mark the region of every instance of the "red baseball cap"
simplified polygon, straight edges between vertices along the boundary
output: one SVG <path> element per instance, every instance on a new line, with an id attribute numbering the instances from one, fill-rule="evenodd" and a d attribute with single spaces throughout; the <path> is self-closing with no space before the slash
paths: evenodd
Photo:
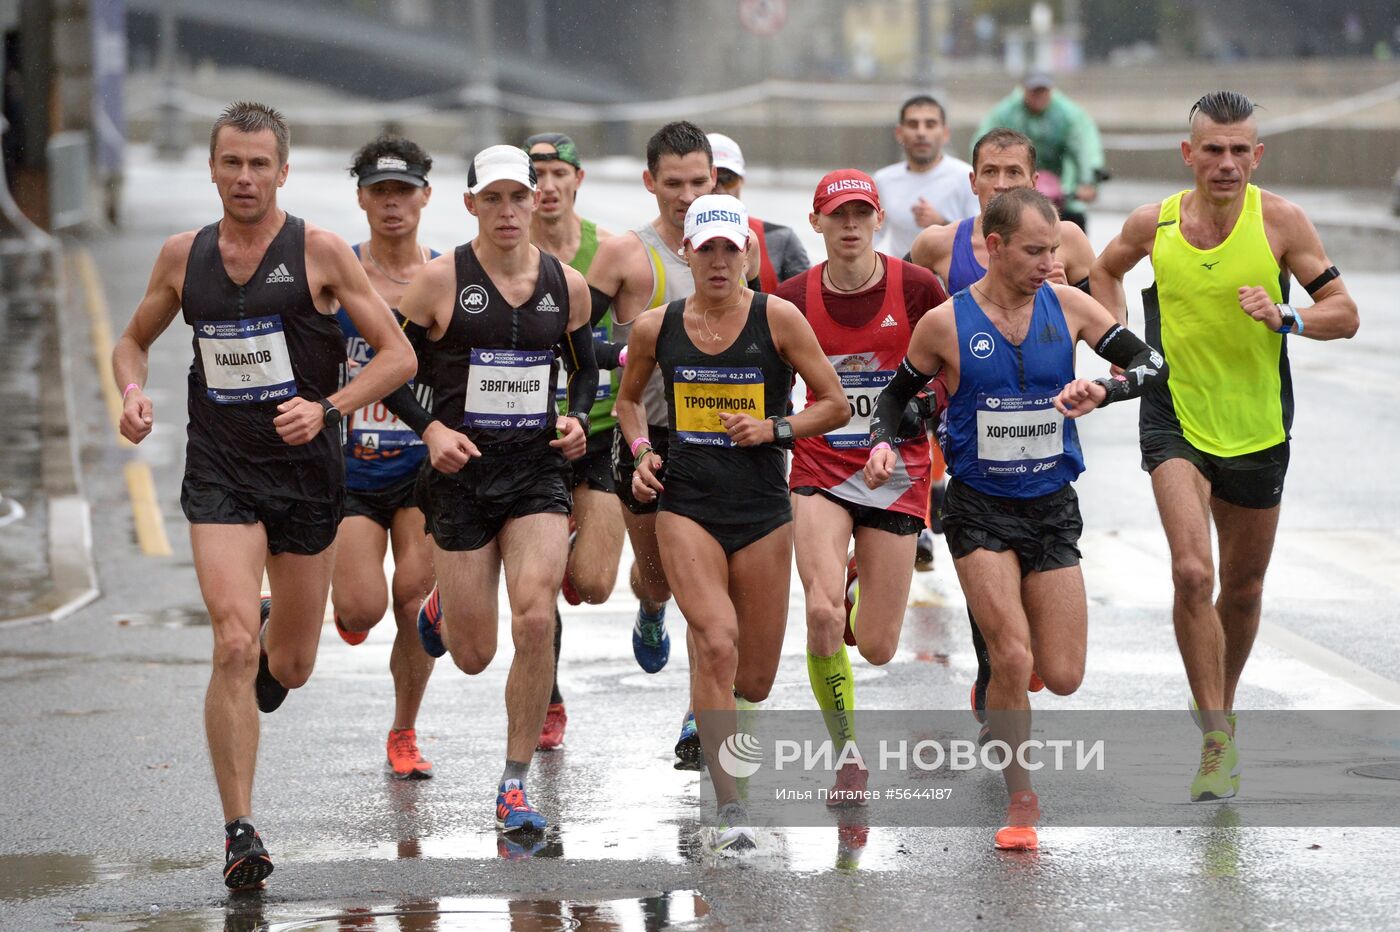
<path id="1" fill-rule="evenodd" d="M 865 173 L 856 169 L 841 169 L 830 172 L 821 179 L 817 186 L 813 201 L 813 208 L 816 213 L 830 214 L 842 204 L 854 200 L 862 200 L 877 209 L 881 209 L 877 188 L 872 178 Z"/>

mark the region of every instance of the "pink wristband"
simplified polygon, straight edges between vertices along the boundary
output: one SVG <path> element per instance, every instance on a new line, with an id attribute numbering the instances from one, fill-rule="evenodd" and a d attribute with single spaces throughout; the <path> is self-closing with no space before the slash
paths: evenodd
<path id="1" fill-rule="evenodd" d="M 872 447 L 872 452 L 876 451 L 885 450 L 892 450 L 891 445 L 887 442 L 881 442 Z"/>
<path id="2" fill-rule="evenodd" d="M 619 351 L 618 362 L 618 367 L 625 367 L 627 356 L 627 347 L 625 346 Z"/>
<path id="3" fill-rule="evenodd" d="M 133 389 L 139 389 L 140 387 L 138 383 L 133 382 L 128 384 L 124 389 L 122 395 L 122 399 L 124 402 L 126 398 Z"/>
<path id="4" fill-rule="evenodd" d="M 651 443 L 647 437 L 640 437 L 631 442 L 630 449 L 634 460 L 637 456 L 639 447 L 644 445 L 650 447 Z"/>

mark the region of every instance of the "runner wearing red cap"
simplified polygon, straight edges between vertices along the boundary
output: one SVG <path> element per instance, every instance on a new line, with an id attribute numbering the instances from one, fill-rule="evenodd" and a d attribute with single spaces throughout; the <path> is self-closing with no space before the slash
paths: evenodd
<path id="1" fill-rule="evenodd" d="M 848 714 L 855 707 L 854 686 L 846 644 L 855 645 L 870 663 L 885 665 L 896 652 L 911 580 L 916 539 L 925 524 L 930 466 L 930 444 L 922 411 L 910 410 L 901 435 L 896 479 L 875 491 L 868 488 L 861 474 L 869 454 L 869 419 L 875 400 L 905 355 L 913 328 L 925 312 L 948 298 L 931 271 L 876 252 L 872 243 L 885 218 L 873 179 L 859 170 L 845 169 L 828 173 L 817 185 L 809 222 L 825 239 L 828 261 L 780 285 L 776 293 L 802 310 L 839 377 L 851 410 L 851 422 L 828 433 L 797 440 L 790 474 L 797 566 L 806 596 L 808 637 L 807 662 L 810 685 L 827 718 L 833 743 L 854 741 L 854 730 Z M 867 773 L 858 763 L 842 767 L 830 805 L 860 801 Z M 847 591 L 855 587 L 855 566 L 864 568 L 857 609 Z M 855 556 L 848 561 L 848 550 L 854 535 Z"/>

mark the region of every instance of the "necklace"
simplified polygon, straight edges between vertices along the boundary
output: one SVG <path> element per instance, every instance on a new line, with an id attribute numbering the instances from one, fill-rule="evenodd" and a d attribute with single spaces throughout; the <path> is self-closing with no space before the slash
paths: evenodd
<path id="1" fill-rule="evenodd" d="M 837 286 L 830 273 L 830 265 L 828 263 L 825 269 L 826 278 L 831 290 L 841 293 L 854 293 L 863 290 L 875 276 L 880 268 L 880 262 L 878 256 L 872 256 L 873 262 L 872 270 L 861 284 L 853 288 L 848 289 Z"/>
<path id="2" fill-rule="evenodd" d="M 971 286 L 982 296 L 984 300 L 1005 311 L 1014 311 L 1025 305 L 1029 301 L 1034 300 L 1034 295 L 1013 306 L 1009 307 L 1001 304 L 990 298 L 984 290 L 977 285 Z"/>
<path id="3" fill-rule="evenodd" d="M 702 322 L 708 334 L 708 339 L 712 342 L 718 342 L 723 340 L 723 336 L 715 331 L 711 326 L 709 320 L 708 315 L 712 310 L 721 312 L 722 313 L 737 305 L 741 302 L 731 302 L 711 308 L 705 308 L 701 309 L 702 317 Z"/>
<path id="4" fill-rule="evenodd" d="M 378 262 L 373 253 L 370 245 L 366 243 L 366 252 L 373 266 L 390 281 L 396 284 L 403 285 L 407 285 L 411 283 L 411 279 L 399 279 L 389 274 L 385 268 Z M 422 257 L 420 247 L 420 260 Z"/>

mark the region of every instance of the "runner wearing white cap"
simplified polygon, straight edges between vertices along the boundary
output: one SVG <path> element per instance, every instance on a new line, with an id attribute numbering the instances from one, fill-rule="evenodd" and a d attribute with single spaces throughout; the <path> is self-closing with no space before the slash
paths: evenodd
<path id="1" fill-rule="evenodd" d="M 756 277 L 761 291 L 774 293 L 779 283 L 801 274 L 811 267 L 810 259 L 796 234 L 791 228 L 749 216 L 749 227 L 758 246 L 759 262 L 758 275 L 753 268 L 748 270 L 750 285 Z M 746 163 L 740 146 L 729 136 L 719 133 L 708 133 L 708 137 L 712 150 L 717 179 L 714 193 L 730 195 L 741 199 L 746 176 Z"/>
<path id="2" fill-rule="evenodd" d="M 849 409 L 839 381 L 806 320 L 789 301 L 751 291 L 744 283 L 745 251 L 750 235 L 744 205 L 729 195 L 709 195 L 696 199 L 686 212 L 684 253 L 696 292 L 636 321 L 628 343 L 629 362 L 616 405 L 621 428 L 635 461 L 633 495 L 660 504 L 656 524 L 662 562 L 692 634 L 692 707 L 702 715 L 700 733 L 721 814 L 718 847 L 750 847 L 754 841 L 732 777 L 714 763 L 720 744 L 734 733 L 735 696 L 754 703 L 765 699 L 775 678 L 786 622 L 792 547 L 791 510 L 787 492 L 785 452 L 796 438 L 820 435 L 849 421 Z M 651 370 L 658 365 L 664 378 L 671 443 L 665 459 L 652 446 L 643 395 Z M 794 369 L 814 393 L 812 402 L 793 418 L 785 418 Z"/>
<path id="3" fill-rule="evenodd" d="M 596 317 L 610 305 L 617 339 L 626 339 L 634 322 L 644 311 L 693 294 L 695 281 L 681 255 L 686 213 L 696 199 L 712 192 L 717 181 L 709 142 L 701 128 L 685 120 L 663 125 L 648 141 L 643 182 L 656 199 L 659 215 L 649 223 L 601 244 L 588 278 Z M 666 666 L 670 653 L 670 638 L 665 625 L 665 609 L 671 593 L 659 554 L 656 533 L 656 501 L 639 501 L 632 493 L 633 459 L 617 434 L 613 462 L 616 491 L 626 510 L 624 517 L 634 557 L 630 583 L 640 603 L 632 634 L 633 654 L 644 671 L 655 674 Z M 661 376 L 649 367 L 650 379 L 643 399 L 652 446 L 665 457 L 670 433 L 666 426 L 666 400 Z M 679 768 L 699 768 L 700 744 L 692 714 L 686 713 L 676 747 Z M 749 243 L 748 270 L 758 268 L 757 243 Z"/>
<path id="4" fill-rule="evenodd" d="M 529 243 L 529 224 L 539 201 L 534 167 L 523 149 L 500 145 L 481 150 L 470 163 L 465 206 L 479 221 L 478 237 L 428 264 L 415 277 L 400 305 L 402 315 L 428 330 L 432 357 L 433 419 L 421 429 L 431 464 L 420 473 L 418 494 L 432 539 L 438 583 L 419 615 L 419 634 L 429 654 L 450 652 L 456 665 L 469 675 L 482 672 L 497 652 L 497 582 L 504 567 L 515 651 L 505 695 L 508 728 L 506 762 L 496 801 L 497 827 L 505 832 L 543 830 L 546 820 L 526 801 L 524 779 L 545 718 L 553 669 L 554 606 L 567 561 L 567 517 L 571 508 L 566 461 L 584 453 L 597 373 L 590 328 L 587 286 L 581 274 Z M 568 416 L 558 416 L 553 401 L 557 375 L 556 350 L 568 371 Z"/>

